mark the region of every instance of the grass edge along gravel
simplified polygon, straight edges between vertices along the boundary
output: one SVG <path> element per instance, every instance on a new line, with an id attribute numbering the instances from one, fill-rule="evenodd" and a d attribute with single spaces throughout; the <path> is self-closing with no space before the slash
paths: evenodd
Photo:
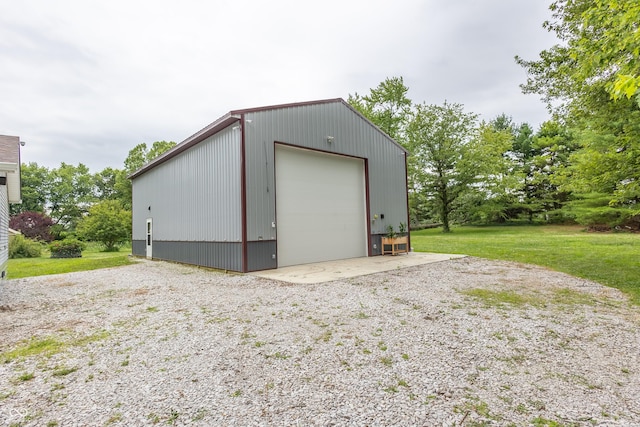
<path id="1" fill-rule="evenodd" d="M 520 225 L 516 226 L 462 226 L 452 228 L 452 233 L 442 233 L 440 229 L 430 229 L 411 232 L 411 245 L 416 252 L 463 254 L 489 259 L 512 261 L 543 266 L 578 277 L 588 279 L 620 290 L 628 295 L 634 304 L 640 305 L 640 235 L 631 233 L 621 233 L 615 232 L 601 233 L 587 232 L 581 226 Z"/>
<path id="2" fill-rule="evenodd" d="M 473 226 L 453 227 L 451 233 L 442 233 L 440 229 L 419 230 L 411 233 L 412 249 L 418 252 L 452 253 L 539 265 L 616 288 L 629 295 L 633 303 L 640 305 L 640 235 L 629 233 L 587 233 L 581 226 L 553 226 L 519 225 L 515 226 Z M 14 279 L 34 276 L 65 273 L 126 265 L 134 262 L 129 258 L 130 248 L 123 248 L 118 252 L 101 252 L 97 246 L 89 246 L 81 258 L 69 259 L 53 259 L 46 257 L 9 260 L 9 278 Z"/>
<path id="3" fill-rule="evenodd" d="M 66 273 L 121 266 L 130 264 L 135 261 L 130 260 L 131 247 L 124 247 L 115 252 L 105 252 L 96 244 L 89 244 L 86 250 L 82 252 L 82 257 L 78 258 L 50 258 L 48 252 L 42 256 L 37 258 L 32 258 L 10 259 L 8 265 L 8 279 L 14 279 L 45 275 Z"/>

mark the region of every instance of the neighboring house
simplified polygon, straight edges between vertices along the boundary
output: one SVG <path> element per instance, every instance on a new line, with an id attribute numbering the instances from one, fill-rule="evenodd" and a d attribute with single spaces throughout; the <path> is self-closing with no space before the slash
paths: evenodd
<path id="1" fill-rule="evenodd" d="M 0 135 L 0 278 L 5 279 L 7 274 L 9 234 L 9 203 L 21 203 L 20 161 L 20 144 L 21 146 L 20 137 Z"/>
<path id="2" fill-rule="evenodd" d="M 330 260 L 379 255 L 381 238 L 390 224 L 397 230 L 400 223 L 408 224 L 406 150 L 341 99 L 326 100 L 232 111 L 222 117 L 130 175 L 133 189 L 133 224 L 132 251 L 134 255 L 241 272 L 246 272 Z"/>

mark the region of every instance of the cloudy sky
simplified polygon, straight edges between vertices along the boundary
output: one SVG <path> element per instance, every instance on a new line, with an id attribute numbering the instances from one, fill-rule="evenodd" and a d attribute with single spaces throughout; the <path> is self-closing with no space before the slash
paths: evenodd
<path id="1" fill-rule="evenodd" d="M 525 72 L 514 61 L 515 54 L 533 60 L 541 50 L 555 44 L 555 39 L 541 27 L 549 17 L 548 0 L 325 0 L 317 2 L 294 0 L 174 0 L 113 0 L 102 2 L 79 0 L 0 0 L 0 134 L 17 135 L 26 142 L 21 160 L 53 168 L 63 163 L 84 163 L 95 173 L 106 167 L 121 168 L 129 150 L 139 143 L 166 139 L 179 142 L 230 110 L 285 103 L 343 97 L 356 93 L 365 94 L 387 77 L 402 76 L 413 101 L 440 104 L 445 100 L 459 103 L 488 120 L 503 112 L 536 127 L 549 116 L 536 95 L 522 95 L 518 85 L 526 80 Z"/>

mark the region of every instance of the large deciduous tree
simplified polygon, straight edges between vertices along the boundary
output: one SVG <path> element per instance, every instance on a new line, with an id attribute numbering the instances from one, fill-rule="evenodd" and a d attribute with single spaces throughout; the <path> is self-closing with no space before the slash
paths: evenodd
<path id="1" fill-rule="evenodd" d="M 574 130 L 582 148 L 571 157 L 572 187 L 576 190 L 588 189 L 609 195 L 609 205 L 640 211 L 640 70 L 640 29 L 640 4 L 635 0 L 558 0 L 552 3 L 553 20 L 544 24 L 547 29 L 555 33 L 562 43 L 541 52 L 539 60 L 527 61 L 521 58 L 515 58 L 528 72 L 527 82 L 523 87 L 524 92 L 540 94 L 551 109 L 563 117 Z"/>
<path id="2" fill-rule="evenodd" d="M 450 232 L 450 217 L 459 198 L 475 180 L 477 173 L 472 166 L 470 144 L 476 124 L 476 114 L 464 113 L 462 105 L 446 103 L 442 105 L 417 104 L 407 130 L 407 136 L 409 152 L 410 180 L 413 192 L 426 194 L 433 202 L 444 232 Z"/>
<path id="3" fill-rule="evenodd" d="M 116 176 L 115 189 L 124 207 L 130 209 L 132 204 L 132 192 L 131 183 L 127 176 L 162 154 L 174 147 L 176 143 L 172 141 L 155 141 L 149 149 L 146 143 L 139 144 L 129 151 L 128 155 L 124 162 L 124 173 Z"/>
<path id="4" fill-rule="evenodd" d="M 172 148 L 177 144 L 171 141 L 155 141 L 149 148 L 146 143 L 140 143 L 130 150 L 127 157 L 124 162 L 125 171 L 129 174 L 132 173 L 160 155 Z"/>
<path id="5" fill-rule="evenodd" d="M 95 201 L 94 188 L 94 180 L 87 166 L 80 163 L 76 166 L 62 162 L 59 168 L 51 171 L 48 189 L 50 215 L 60 227 L 69 230 L 73 230 L 80 219 L 87 211 L 93 201 Z"/>
<path id="6" fill-rule="evenodd" d="M 48 200 L 48 185 L 50 173 L 49 169 L 34 162 L 21 165 L 21 182 L 22 204 L 10 204 L 12 216 L 22 212 L 45 212 Z"/>
<path id="7" fill-rule="evenodd" d="M 412 101 L 407 97 L 408 89 L 404 84 L 403 77 L 393 77 L 386 79 L 375 88 L 370 90 L 370 94 L 361 96 L 357 93 L 348 96 L 348 103 L 354 107 L 386 133 L 398 142 L 405 144 L 405 131 L 412 112 Z"/>

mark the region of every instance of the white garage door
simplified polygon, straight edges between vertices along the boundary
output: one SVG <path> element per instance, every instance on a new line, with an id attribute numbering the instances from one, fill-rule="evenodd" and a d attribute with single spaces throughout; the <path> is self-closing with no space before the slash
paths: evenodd
<path id="1" fill-rule="evenodd" d="M 276 145 L 276 201 L 278 267 L 323 261 L 367 256 L 364 160 Z"/>

